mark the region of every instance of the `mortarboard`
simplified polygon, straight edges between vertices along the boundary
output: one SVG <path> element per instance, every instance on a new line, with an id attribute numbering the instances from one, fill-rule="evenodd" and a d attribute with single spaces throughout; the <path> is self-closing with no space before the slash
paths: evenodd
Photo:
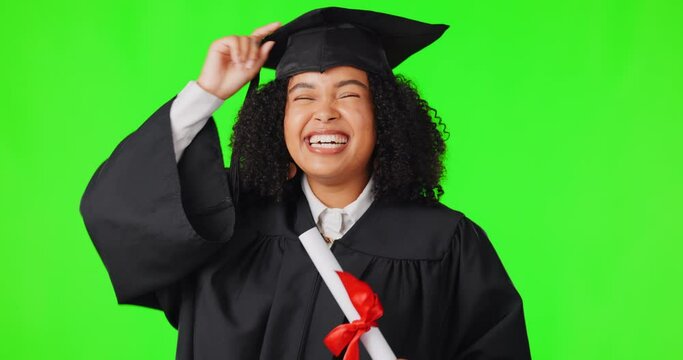
<path id="1" fill-rule="evenodd" d="M 273 40 L 275 43 L 263 67 L 276 70 L 276 78 L 281 79 L 306 71 L 318 71 L 322 72 L 331 67 L 345 65 L 353 66 L 372 73 L 387 76 L 392 74 L 392 69 L 409 57 L 438 39 L 449 26 L 441 24 L 429 24 L 402 17 L 379 12 L 332 7 L 311 10 L 284 25 L 263 39 L 262 43 Z M 259 77 L 258 72 L 250 84 L 248 93 L 258 87 Z"/>

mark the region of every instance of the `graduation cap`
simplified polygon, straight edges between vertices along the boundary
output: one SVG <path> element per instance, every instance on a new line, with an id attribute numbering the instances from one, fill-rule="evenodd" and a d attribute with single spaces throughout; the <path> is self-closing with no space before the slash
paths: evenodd
<path id="1" fill-rule="evenodd" d="M 392 70 L 410 56 L 432 43 L 442 35 L 449 26 L 441 24 L 429 24 L 402 17 L 379 12 L 332 7 L 311 10 L 284 25 L 263 39 L 262 43 L 273 40 L 275 43 L 263 67 L 276 70 L 276 79 L 283 79 L 302 72 L 313 71 L 323 72 L 328 68 L 345 65 L 352 66 L 382 76 L 393 75 Z M 258 87 L 259 77 L 258 72 L 250 83 L 248 94 Z"/>

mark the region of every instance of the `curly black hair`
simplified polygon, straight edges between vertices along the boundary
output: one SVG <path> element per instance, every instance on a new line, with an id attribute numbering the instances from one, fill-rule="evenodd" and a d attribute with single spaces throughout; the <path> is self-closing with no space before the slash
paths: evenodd
<path id="1" fill-rule="evenodd" d="M 443 159 L 445 148 L 444 136 L 449 136 L 445 126 L 435 109 L 420 97 L 414 84 L 402 75 L 383 77 L 368 72 L 368 78 L 373 101 L 377 142 L 371 158 L 374 184 L 375 199 L 379 201 L 416 201 L 437 202 L 444 192 L 439 182 L 444 172 Z M 271 197 L 279 201 L 294 186 L 288 185 L 300 177 L 287 181 L 289 165 L 292 161 L 285 144 L 283 121 L 287 96 L 288 79 L 276 79 L 261 86 L 247 97 L 238 114 L 230 140 L 234 158 L 239 162 L 240 189 L 264 197 Z"/>

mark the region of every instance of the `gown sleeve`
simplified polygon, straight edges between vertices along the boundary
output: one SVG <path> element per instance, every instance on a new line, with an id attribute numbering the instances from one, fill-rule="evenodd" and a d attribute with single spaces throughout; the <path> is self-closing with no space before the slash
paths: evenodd
<path id="1" fill-rule="evenodd" d="M 170 121 L 170 109 L 175 97 L 163 105 L 135 131 L 126 137 L 97 169 L 89 182 L 81 199 L 80 210 L 87 230 L 108 272 L 119 304 L 135 304 L 164 310 L 167 314 L 177 308 L 183 281 L 230 240 L 233 233 L 235 216 L 230 183 L 236 179 L 234 172 L 225 168 L 216 127 L 212 116 L 184 151 L 180 161 L 176 164 Z"/>
<path id="2" fill-rule="evenodd" d="M 457 281 L 453 288 L 455 301 L 447 317 L 454 337 L 449 343 L 447 359 L 531 359 L 523 311 L 522 300 L 512 283 L 484 230 L 467 217 L 463 217 L 462 221 L 453 239 L 452 250 L 455 257 L 452 270 Z"/>

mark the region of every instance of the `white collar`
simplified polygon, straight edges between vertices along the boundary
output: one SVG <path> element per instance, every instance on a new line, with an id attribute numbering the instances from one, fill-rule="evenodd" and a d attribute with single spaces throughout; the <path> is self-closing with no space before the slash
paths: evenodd
<path id="1" fill-rule="evenodd" d="M 357 199 L 345 207 L 343 209 L 353 222 L 357 221 L 371 205 L 374 200 L 373 183 L 374 183 L 372 174 L 365 187 Z M 314 220 L 317 224 L 319 217 L 323 210 L 328 208 L 317 198 L 310 187 L 305 174 L 302 175 L 302 189 L 308 202 Z"/>

